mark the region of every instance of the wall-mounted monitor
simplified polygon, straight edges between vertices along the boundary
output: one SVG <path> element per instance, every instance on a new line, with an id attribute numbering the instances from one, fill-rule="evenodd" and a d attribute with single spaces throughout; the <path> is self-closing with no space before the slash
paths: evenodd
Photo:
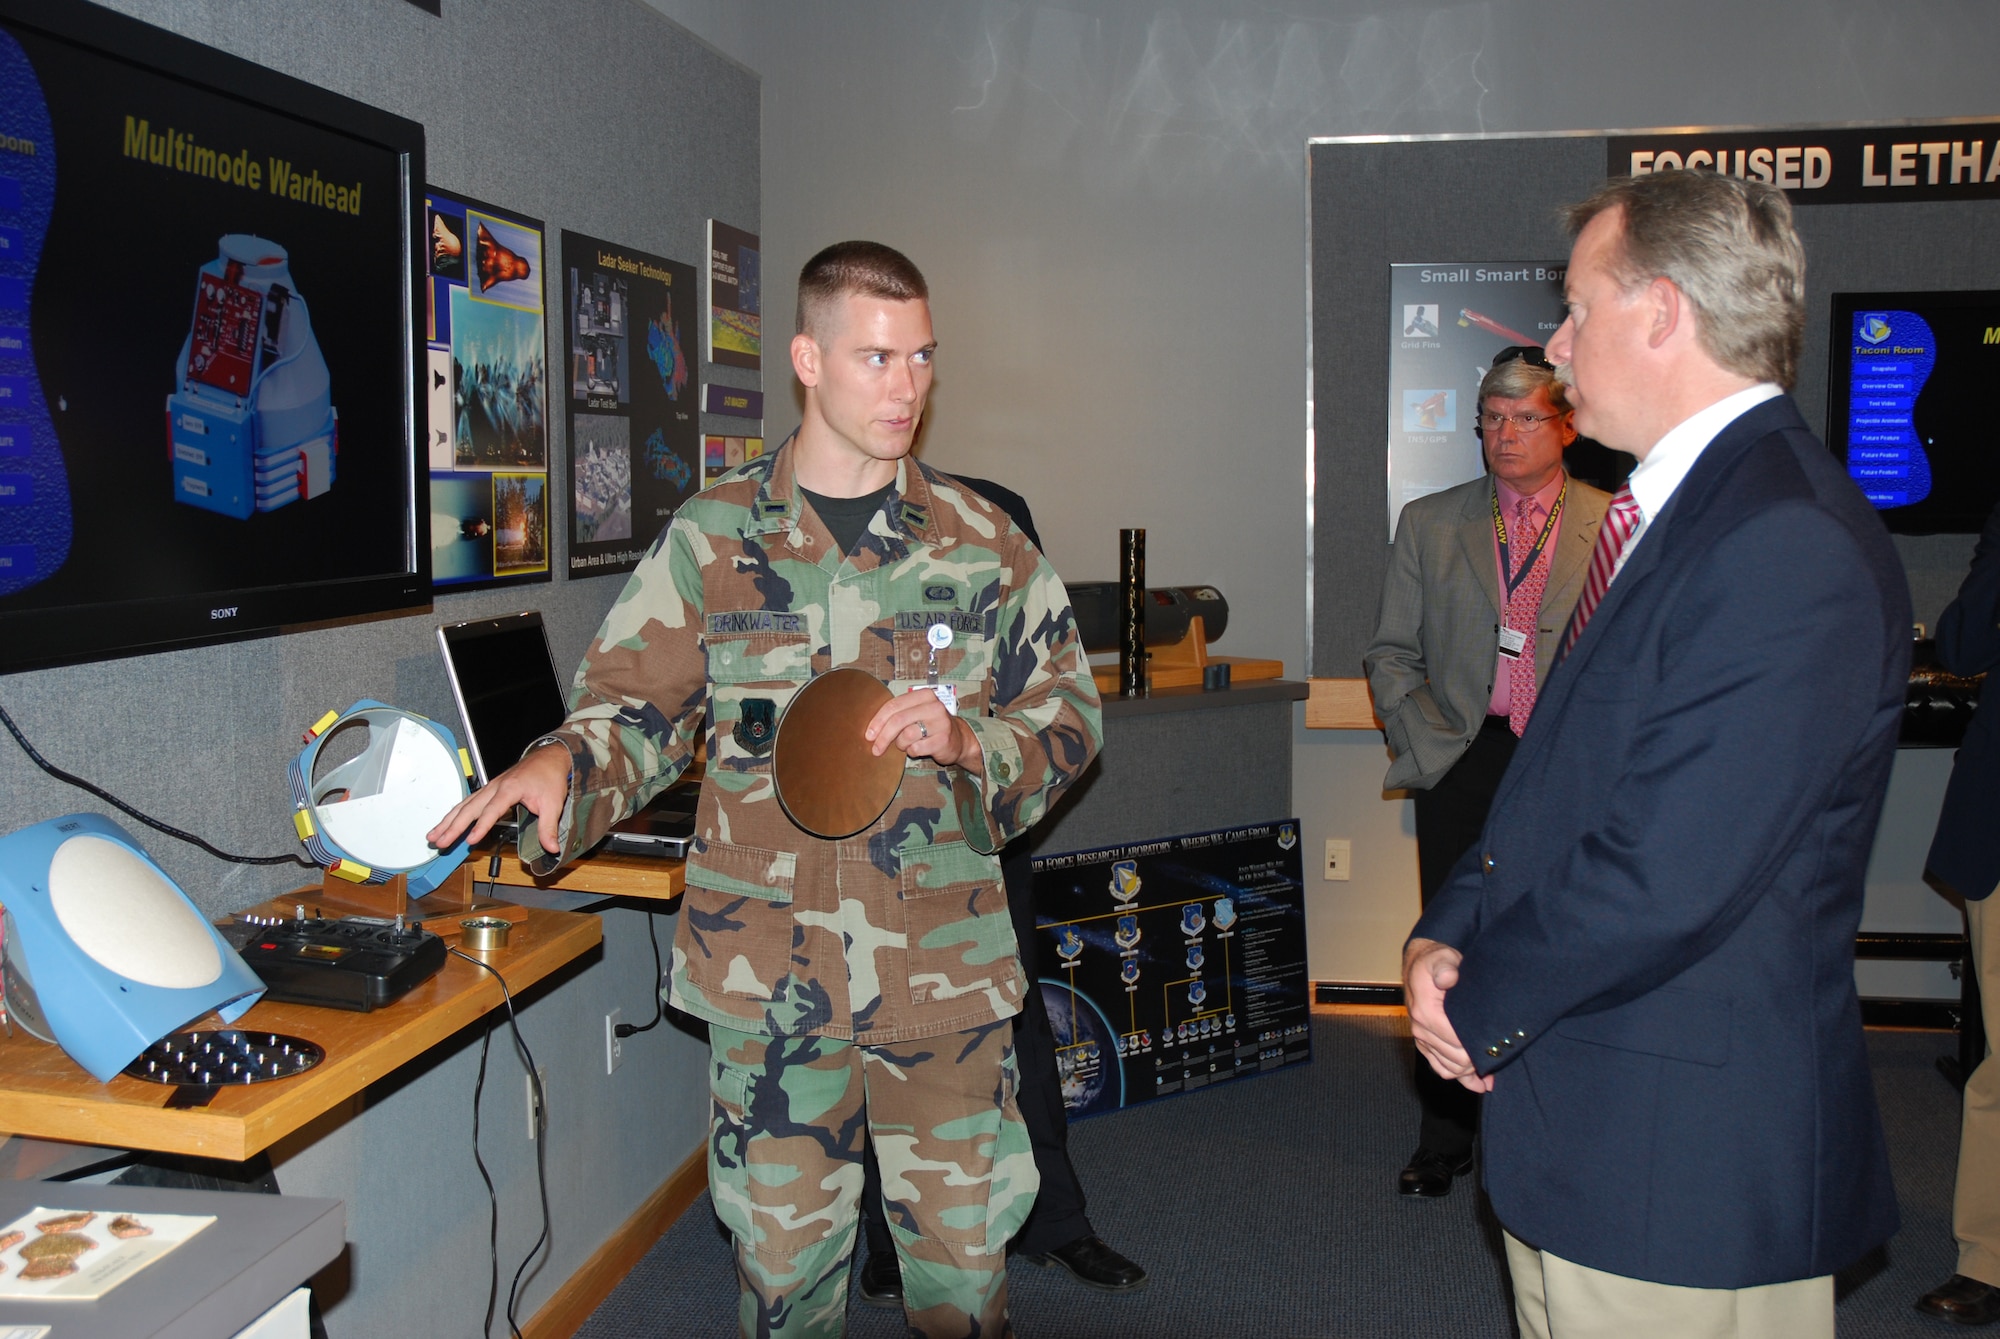
<path id="1" fill-rule="evenodd" d="M 2000 432 L 1995 426 L 1993 388 L 2000 383 L 2000 291 L 1835 293 L 1831 317 L 1827 442 L 1893 532 L 1907 534 L 1978 533 L 2000 496 Z"/>
<path id="2" fill-rule="evenodd" d="M 424 140 L 417 124 L 78 0 L 0 0 L 0 672 L 189 645 L 429 603 L 428 478 L 417 465 L 424 404 L 415 394 L 422 341 L 417 325 Z"/>

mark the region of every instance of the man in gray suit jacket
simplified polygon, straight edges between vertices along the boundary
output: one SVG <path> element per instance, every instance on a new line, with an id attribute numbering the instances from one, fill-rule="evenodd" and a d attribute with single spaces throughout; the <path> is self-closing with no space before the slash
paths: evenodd
<path id="1" fill-rule="evenodd" d="M 1414 791 L 1421 899 L 1426 906 L 1460 856 L 1477 840 L 1498 785 L 1559 648 L 1563 628 L 1578 600 L 1609 496 L 1563 472 L 1563 450 L 1577 438 L 1567 403 L 1541 348 L 1517 347 L 1502 351 L 1480 386 L 1478 428 L 1490 474 L 1410 503 L 1401 512 L 1382 595 L 1376 633 L 1363 663 L 1393 759 L 1383 788 Z M 1434 1197 L 1448 1194 L 1454 1177 L 1470 1171 L 1478 1110 L 1477 1094 L 1436 1074 L 1419 1055 L 1414 1069 L 1423 1111 L 1418 1149 L 1398 1177 L 1399 1194 Z"/>

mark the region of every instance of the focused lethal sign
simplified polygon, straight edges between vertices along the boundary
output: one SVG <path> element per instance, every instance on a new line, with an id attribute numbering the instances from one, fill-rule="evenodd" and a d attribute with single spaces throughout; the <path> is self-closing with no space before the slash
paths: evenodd
<path id="1" fill-rule="evenodd" d="M 1607 175 L 1618 177 L 1682 168 L 1710 170 L 1775 185 L 1786 191 L 1793 204 L 2000 198 L 2000 122 L 1959 122 L 1934 125 L 1803 129 L 1661 132 L 1607 138 Z"/>

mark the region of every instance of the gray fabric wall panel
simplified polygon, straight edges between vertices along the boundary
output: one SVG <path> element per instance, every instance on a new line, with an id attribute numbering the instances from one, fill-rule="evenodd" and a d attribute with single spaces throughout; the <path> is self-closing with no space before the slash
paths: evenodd
<path id="1" fill-rule="evenodd" d="M 1312 349 L 1316 480 L 1314 503 L 1312 675 L 1355 678 L 1372 631 L 1387 554 L 1385 407 L 1389 354 L 1382 333 L 1391 263 L 1564 258 L 1569 244 L 1555 211 L 1590 192 L 1606 175 L 1604 140 L 1594 136 L 1312 145 L 1311 166 Z M 2000 287 L 2000 200 L 1971 202 L 1801 206 L 1795 214 L 1808 251 L 1808 329 L 1795 398 L 1815 431 L 1824 427 L 1829 305 L 1833 292 Z M 1897 537 L 1919 619 L 1932 625 L 1965 576 L 1972 536 Z"/>
<path id="2" fill-rule="evenodd" d="M 1587 192 L 1603 175 L 1603 146 L 1595 137 L 1316 144 L 1310 148 L 1312 382 L 1315 470 L 1312 577 L 1312 676 L 1360 678 L 1362 656 L 1373 632 L 1387 558 L 1386 415 L 1389 352 L 1386 340 L 1390 264 L 1558 259 L 1567 255 L 1568 241 L 1553 213 L 1558 206 Z"/>
<path id="3" fill-rule="evenodd" d="M 1148 714 L 1106 715 L 1104 748 L 1096 764 L 1061 799 L 1050 816 L 1033 830 L 1035 854 L 1056 854 L 1293 817 L 1290 767 L 1292 702 L 1279 702 Z"/>

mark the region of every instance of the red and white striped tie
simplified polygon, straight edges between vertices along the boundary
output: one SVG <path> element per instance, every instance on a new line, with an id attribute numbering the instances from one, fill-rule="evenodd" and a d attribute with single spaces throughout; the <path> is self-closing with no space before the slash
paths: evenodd
<path id="1" fill-rule="evenodd" d="M 1609 586 L 1620 556 L 1638 526 L 1641 516 L 1640 509 L 1628 486 L 1622 486 L 1612 498 L 1593 551 L 1582 594 L 1572 613 L 1560 651 L 1565 657 L 1574 646 Z"/>

